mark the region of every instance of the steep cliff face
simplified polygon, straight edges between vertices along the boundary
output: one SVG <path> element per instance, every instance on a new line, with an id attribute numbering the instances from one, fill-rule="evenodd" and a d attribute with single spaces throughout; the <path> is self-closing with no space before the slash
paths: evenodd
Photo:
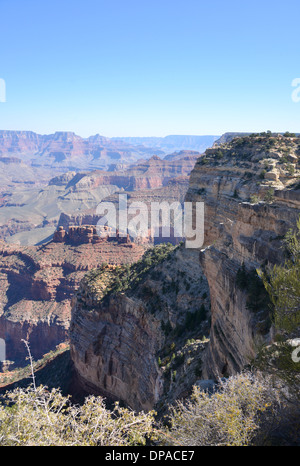
<path id="1" fill-rule="evenodd" d="M 86 392 L 92 391 L 113 400 L 117 399 L 123 401 L 134 409 L 151 409 L 164 396 L 169 399 L 170 383 L 179 395 L 187 389 L 186 382 L 196 381 L 197 377 L 194 369 L 203 348 L 199 342 L 195 355 L 189 354 L 190 360 L 188 364 L 183 350 L 188 334 L 185 315 L 198 316 L 202 304 L 208 307 L 207 284 L 202 274 L 197 253 L 178 247 L 174 250 L 171 246 L 162 245 L 149 251 L 140 262 L 130 268 L 116 269 L 107 268 L 87 275 L 82 282 L 73 304 L 70 332 L 71 354 L 81 386 Z M 206 315 L 197 329 L 197 336 L 202 337 L 207 327 Z M 176 372 L 172 371 L 176 361 Z M 186 355 L 192 352 L 186 349 Z"/>
<path id="2" fill-rule="evenodd" d="M 113 400 L 122 400 L 136 409 L 151 409 L 157 401 L 162 392 L 162 384 L 160 372 L 157 361 L 156 353 L 163 343 L 163 337 L 159 320 L 155 319 L 146 311 L 138 300 L 124 296 L 116 296 L 109 300 L 106 309 L 96 310 L 91 310 L 86 314 L 80 304 L 76 305 L 72 331 L 72 356 L 76 369 L 82 380 L 82 384 L 86 391 L 94 390 Z M 85 291 L 82 286 L 81 292 Z"/>
<path id="3" fill-rule="evenodd" d="M 95 189 L 100 186 L 113 185 L 128 191 L 134 191 L 160 188 L 164 186 L 172 179 L 182 176 L 189 176 L 199 155 L 194 155 L 187 156 L 183 155 L 177 159 L 163 160 L 157 156 L 153 156 L 148 160 L 141 160 L 136 164 L 132 165 L 126 169 L 110 171 L 104 171 L 96 170 L 90 173 L 81 174 L 77 174 L 69 185 L 70 190 L 75 193 L 89 189 Z"/>
<path id="4" fill-rule="evenodd" d="M 201 201 L 205 203 L 205 244 L 200 256 L 200 260 L 210 287 L 212 320 L 211 325 L 210 340 L 204 360 L 203 377 L 210 378 L 234 373 L 242 369 L 256 355 L 257 345 L 272 338 L 265 324 L 266 314 L 258 307 L 255 312 L 249 309 L 248 294 L 237 285 L 237 272 L 244 265 L 247 273 L 266 264 L 272 264 L 280 262 L 285 258 L 281 240 L 286 232 L 295 226 L 300 213 L 300 193 L 295 183 L 298 172 L 299 139 L 289 138 L 248 137 L 237 139 L 214 150 L 208 150 L 203 158 L 198 161 L 190 177 L 190 184 L 186 199 L 190 201 Z"/>

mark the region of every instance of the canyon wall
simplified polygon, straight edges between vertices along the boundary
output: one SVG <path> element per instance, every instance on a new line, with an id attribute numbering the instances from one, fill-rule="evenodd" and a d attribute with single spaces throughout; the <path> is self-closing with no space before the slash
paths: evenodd
<path id="1" fill-rule="evenodd" d="M 69 329 L 71 314 L 71 299 L 87 271 L 100 267 L 103 262 L 118 265 L 138 260 L 144 252 L 144 248 L 135 244 L 133 249 L 117 243 L 79 244 L 75 246 L 52 242 L 40 247 L 20 247 L 0 242 L 0 337 L 6 341 L 6 358 L 15 366 L 27 364 L 24 344 L 21 339 L 29 340 L 34 359 L 38 359 L 61 343 L 69 340 Z"/>
<path id="2" fill-rule="evenodd" d="M 189 189 L 186 200 L 205 202 L 205 243 L 200 255 L 200 261 L 209 284 L 211 300 L 211 311 L 212 315 L 210 340 L 204 360 L 203 377 L 212 378 L 235 373 L 243 369 L 255 356 L 260 345 L 269 341 L 272 337 L 272 329 L 267 329 L 264 320 L 266 316 L 259 308 L 255 314 L 247 304 L 247 292 L 240 289 L 237 283 L 237 272 L 243 265 L 246 271 L 251 271 L 268 264 L 282 263 L 285 257 L 282 241 L 284 235 L 290 229 L 294 229 L 300 213 L 300 192 L 297 188 L 298 156 L 298 140 L 284 141 L 283 137 L 277 137 L 270 153 L 263 149 L 261 141 L 249 138 L 243 148 L 236 152 L 236 160 L 225 151 L 232 151 L 232 146 L 223 146 L 223 154 L 209 149 L 204 160 L 199 159 L 191 175 Z M 281 159 L 285 156 L 285 143 L 291 148 L 289 157 L 293 162 L 293 175 L 287 168 L 287 160 L 283 163 Z"/>
<path id="3" fill-rule="evenodd" d="M 59 131 L 53 134 L 46 135 L 42 135 L 29 131 L 10 131 L 2 130 L 0 133 L 0 157 L 17 156 L 35 166 L 39 166 L 74 169 L 86 169 L 99 168 L 107 169 L 112 165 L 133 163 L 144 157 L 148 158 L 155 154 L 164 154 L 162 150 L 131 145 L 121 141 L 115 141 L 97 134 L 88 138 L 83 138 L 72 132 L 67 132 Z"/>
<path id="4" fill-rule="evenodd" d="M 156 268 L 149 270 L 138 285 L 131 290 L 117 286 L 119 278 L 111 278 L 114 286 L 108 285 L 103 275 L 85 278 L 73 303 L 71 330 L 71 352 L 77 373 L 83 387 L 88 391 L 92 389 L 97 393 L 107 395 L 112 399 L 120 399 L 135 409 L 146 409 L 168 403 L 176 398 L 188 395 L 193 384 L 201 384 L 201 379 L 215 379 L 237 373 L 250 363 L 260 345 L 272 340 L 272 327 L 269 314 L 260 302 L 254 310 L 255 294 L 249 299 L 249 292 L 239 286 L 237 278 L 240 269 L 250 279 L 257 268 L 282 262 L 285 258 L 282 239 L 288 230 L 295 227 L 300 213 L 299 167 L 298 162 L 300 139 L 269 135 L 234 138 L 227 143 L 206 151 L 205 155 L 199 158 L 190 176 L 189 187 L 185 200 L 205 203 L 205 242 L 201 251 L 185 249 L 184 245 L 177 248 L 171 258 L 164 259 L 159 266 L 160 278 L 158 286 Z M 210 315 L 192 325 L 194 338 L 187 340 L 190 317 L 196 315 L 195 302 L 201 303 L 210 294 Z M 193 366 L 193 376 L 188 368 L 192 363 L 192 358 L 186 359 L 185 344 L 188 348 L 187 355 L 193 354 L 192 348 L 195 344 L 197 366 Z M 176 283 L 171 278 L 174 273 L 180 274 L 183 269 L 189 274 L 189 280 L 184 286 L 182 278 Z M 168 281 L 175 283 L 171 299 L 165 286 Z M 166 356 L 165 347 L 172 344 L 174 356 Z M 176 368 L 181 376 L 172 371 L 167 382 L 166 374 Z M 178 380 L 188 380 L 185 390 Z M 161 330 L 167 327 L 170 332 L 168 337 Z M 178 359 L 182 362 L 175 366 L 171 364 Z M 203 328 L 209 329 L 209 340 Z M 107 296 L 107 285 L 112 291 Z"/>
<path id="5" fill-rule="evenodd" d="M 73 302 L 70 335 L 71 354 L 81 389 L 87 393 L 95 393 L 104 396 L 109 400 L 121 400 L 135 410 L 149 410 L 164 398 L 170 401 L 175 393 L 179 396 L 191 387 L 198 377 L 195 372 L 204 344 L 197 340 L 192 350 L 186 343 L 190 334 L 186 327 L 186 314 L 199 317 L 199 310 L 209 309 L 209 301 L 207 283 L 201 271 L 198 252 L 185 249 L 183 245 L 174 248 L 165 244 L 155 248 L 154 257 L 146 256 L 128 272 L 125 268 L 121 273 L 120 278 L 128 273 L 129 281 L 109 292 L 111 285 L 118 283 L 114 269 L 105 269 L 100 273 L 96 274 L 92 272 L 83 279 Z M 195 336 L 200 340 L 207 331 L 207 317 L 203 315 Z M 135 272 L 146 269 L 134 279 Z M 167 255 L 160 255 L 163 250 L 170 251 Z"/>

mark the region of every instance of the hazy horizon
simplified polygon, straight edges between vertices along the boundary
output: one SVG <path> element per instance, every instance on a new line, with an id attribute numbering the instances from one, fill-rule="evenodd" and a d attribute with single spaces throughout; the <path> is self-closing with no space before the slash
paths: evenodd
<path id="1" fill-rule="evenodd" d="M 149 139 L 156 138 L 160 139 L 161 138 L 173 137 L 177 136 L 182 137 L 221 137 L 223 134 L 167 134 L 160 136 L 154 134 L 143 136 L 145 135 L 138 135 L 130 134 L 126 136 L 112 135 L 114 136 L 107 136 L 102 133 L 95 133 L 84 136 L 72 130 L 59 129 L 55 131 L 51 132 L 40 133 L 40 132 L 29 129 L 15 128 L 17 129 L 2 128 L 1 126 L 0 132 L 4 131 L 15 132 L 32 132 L 37 134 L 43 136 L 49 135 L 57 133 L 73 133 L 78 136 L 84 139 L 98 135 L 109 139 L 134 138 L 138 139 L 139 138 Z M 247 133 L 244 131 L 240 133 Z M 236 131 L 230 131 L 235 132 Z"/>
<path id="2" fill-rule="evenodd" d="M 299 131 L 300 103 L 291 97 L 298 87 L 300 95 L 298 22 L 300 6 L 296 0 L 240 2 L 236 0 L 205 2 L 201 0 L 140 2 L 136 0 L 106 2 L 93 0 L 74 0 L 43 2 L 36 0 L 2 0 L 0 4 L 0 13 L 2 20 L 0 35 L 1 42 L 0 97 L 0 128 L 8 130 L 30 130 L 40 134 L 51 134 L 57 131 L 71 131 L 84 137 L 98 133 L 107 137 L 164 137 L 168 135 L 220 135 L 226 132 Z"/>

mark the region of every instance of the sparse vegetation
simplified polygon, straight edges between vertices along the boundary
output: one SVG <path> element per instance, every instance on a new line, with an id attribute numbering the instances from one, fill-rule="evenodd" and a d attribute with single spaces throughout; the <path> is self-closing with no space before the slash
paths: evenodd
<path id="1" fill-rule="evenodd" d="M 280 437 L 288 438 L 299 445 L 299 437 L 300 425 L 299 421 L 300 411 L 300 363 L 298 359 L 293 357 L 293 353 L 299 346 L 300 312 L 300 217 L 295 230 L 289 230 L 285 237 L 283 242 L 286 248 L 288 258 L 283 265 L 276 265 L 259 272 L 274 309 L 272 321 L 275 335 L 274 342 L 261 348 L 254 363 L 259 369 L 272 376 L 284 386 L 284 396 L 288 401 L 288 408 L 285 413 L 285 419 L 281 428 Z"/>
<path id="2" fill-rule="evenodd" d="M 287 171 L 290 176 L 294 176 L 295 172 L 295 166 L 291 163 L 286 163 L 284 167 L 286 171 Z"/>
<path id="3" fill-rule="evenodd" d="M 274 200 L 274 190 L 273 188 L 269 188 L 266 193 L 264 197 L 264 201 L 268 203 L 272 203 Z"/>
<path id="4" fill-rule="evenodd" d="M 40 386 L 35 389 L 31 386 L 26 389 L 19 388 L 6 394 L 0 406 L 0 446 L 106 446 L 110 445 L 117 446 L 144 445 L 147 438 L 154 434 L 154 412 L 136 414 L 129 409 L 121 408 L 117 403 L 112 411 L 107 409 L 102 397 L 88 396 L 82 406 L 71 404 L 69 398 L 62 395 L 58 389 L 47 390 L 45 386 Z"/>
<path id="5" fill-rule="evenodd" d="M 250 203 L 252 204 L 256 204 L 260 202 L 260 199 L 258 195 L 254 194 L 250 196 Z"/>
<path id="6" fill-rule="evenodd" d="M 169 243 L 163 244 L 148 249 L 140 260 L 132 264 L 127 264 L 120 266 L 108 266 L 102 265 L 101 268 L 91 271 L 84 277 L 84 282 L 95 295 L 101 299 L 115 293 L 123 292 L 132 289 L 146 277 L 148 273 L 161 262 L 167 259 L 174 250 L 174 246 Z"/>
<path id="7" fill-rule="evenodd" d="M 287 138 L 295 138 L 296 136 L 296 134 L 295 133 L 291 133 L 287 131 L 288 132 L 286 132 L 282 135 Z"/>
<path id="8" fill-rule="evenodd" d="M 260 276 L 274 306 L 274 324 L 277 329 L 287 334 L 297 330 L 300 325 L 300 218 L 298 219 L 296 231 L 290 230 L 285 237 L 284 242 L 289 258 L 284 265 L 276 265 L 264 272 L 260 270 Z"/>
<path id="9" fill-rule="evenodd" d="M 275 416 L 276 398 L 270 380 L 258 374 L 242 373 L 225 381 L 219 381 L 218 389 L 212 394 L 202 391 L 198 387 L 194 387 L 192 398 L 186 402 L 177 402 L 171 409 L 169 428 L 164 431 L 163 439 L 166 445 L 195 446 L 239 446 L 250 445 L 254 440 L 256 434 L 267 416 L 271 417 Z"/>
<path id="10" fill-rule="evenodd" d="M 248 373 L 242 373 L 225 381 L 220 380 L 216 391 L 211 395 L 195 386 L 192 397 L 184 402 L 176 402 L 169 410 L 169 427 L 162 426 L 156 419 L 155 411 L 136 413 L 129 409 L 120 407 L 118 403 L 111 409 L 107 408 L 102 397 L 88 396 L 82 405 L 73 404 L 68 396 L 63 396 L 59 389 L 50 390 L 41 385 L 37 387 L 33 384 L 26 388 L 18 388 L 5 394 L 0 403 L 0 446 L 138 446 L 153 442 L 157 445 L 250 445 L 262 424 L 274 412 L 276 405 L 276 397 L 270 381 L 264 377 Z M 170 372 L 170 380 L 174 383 L 177 379 L 177 371 L 174 367 Z M 201 375 L 201 364 L 198 363 L 195 370 L 197 375 Z"/>
<path id="11" fill-rule="evenodd" d="M 265 177 L 266 171 L 264 168 L 260 173 L 259 175 L 260 179 L 264 179 Z"/>

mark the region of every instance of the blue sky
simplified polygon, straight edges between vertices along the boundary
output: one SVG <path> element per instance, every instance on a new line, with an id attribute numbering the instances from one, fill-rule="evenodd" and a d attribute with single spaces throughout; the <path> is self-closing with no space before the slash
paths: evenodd
<path id="1" fill-rule="evenodd" d="M 170 134 L 221 134 L 227 131 L 300 131 L 300 103 L 293 102 L 291 84 L 294 78 L 300 77 L 299 0 L 272 1 L 200 0 L 111 0 L 107 1 L 97 0 L 0 0 L 0 77 L 6 82 L 6 103 L 0 103 L 0 129 L 31 130 L 44 134 L 56 131 L 73 131 L 84 137 L 98 133 L 107 136 L 164 136 Z"/>

